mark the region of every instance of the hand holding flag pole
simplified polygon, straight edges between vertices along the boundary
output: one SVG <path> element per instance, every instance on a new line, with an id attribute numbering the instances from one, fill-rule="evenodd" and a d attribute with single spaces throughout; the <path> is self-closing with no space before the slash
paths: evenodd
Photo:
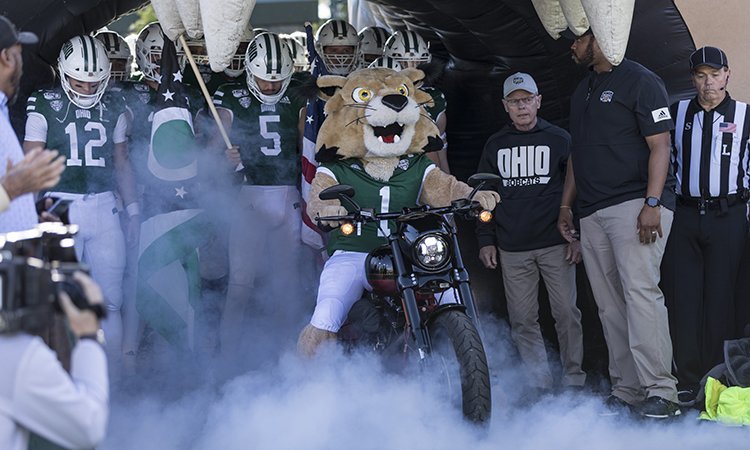
<path id="1" fill-rule="evenodd" d="M 209 93 L 201 74 L 194 60 L 192 53 L 189 48 L 183 33 L 179 37 L 180 42 L 194 73 L 207 104 L 215 121 L 226 146 L 229 151 L 233 146 L 215 107 L 210 93 Z M 242 170 L 244 167 L 240 161 L 235 170 L 236 171 Z"/>

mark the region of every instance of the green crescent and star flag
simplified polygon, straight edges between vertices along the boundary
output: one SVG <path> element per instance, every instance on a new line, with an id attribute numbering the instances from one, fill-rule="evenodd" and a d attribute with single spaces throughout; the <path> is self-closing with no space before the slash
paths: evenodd
<path id="1" fill-rule="evenodd" d="M 204 211 L 198 208 L 197 193 L 198 156 L 192 120 L 174 45 L 171 41 L 165 38 L 160 69 L 160 85 L 157 91 L 146 166 L 149 182 L 145 188 L 144 203 L 145 220 L 141 226 L 139 249 L 139 266 L 137 300 L 137 309 L 143 319 L 175 348 L 187 352 L 192 346 L 195 311 L 199 310 L 200 290 L 200 278 L 198 260 L 198 248 L 207 237 L 208 220 Z"/>

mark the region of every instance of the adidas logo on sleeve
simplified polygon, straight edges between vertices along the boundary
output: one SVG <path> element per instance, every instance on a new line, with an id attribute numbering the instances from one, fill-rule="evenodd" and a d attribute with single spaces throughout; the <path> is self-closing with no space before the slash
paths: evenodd
<path id="1" fill-rule="evenodd" d="M 664 120 L 668 120 L 671 119 L 670 111 L 669 111 L 668 107 L 664 107 L 653 111 L 651 112 L 654 123 L 657 123 Z"/>

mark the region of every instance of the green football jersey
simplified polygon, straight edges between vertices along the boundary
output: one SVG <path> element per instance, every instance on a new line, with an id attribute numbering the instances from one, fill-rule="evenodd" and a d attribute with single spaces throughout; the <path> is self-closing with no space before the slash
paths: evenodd
<path id="1" fill-rule="evenodd" d="M 27 113 L 39 113 L 45 117 L 47 125 L 46 148 L 56 149 L 67 158 L 65 171 L 61 175 L 60 182 L 50 190 L 56 191 L 83 194 L 110 191 L 115 188 L 114 171 L 114 131 L 119 117 L 126 109 L 120 93 L 107 92 L 96 106 L 89 109 L 82 109 L 71 103 L 61 87 L 47 90 L 40 90 L 31 95 L 27 102 Z"/>
<path id="2" fill-rule="evenodd" d="M 129 132 L 129 155 L 136 180 L 140 184 L 145 184 L 147 180 L 147 172 L 146 165 L 151 132 L 151 122 L 155 106 L 157 91 L 151 89 L 146 82 L 123 82 L 121 86 L 121 93 L 128 108 L 133 112 L 133 119 Z"/>
<path id="3" fill-rule="evenodd" d="M 352 186 L 355 191 L 354 201 L 363 208 L 375 208 L 376 213 L 399 212 L 404 208 L 417 206 L 425 174 L 435 167 L 434 163 L 424 155 L 408 155 L 400 158 L 399 163 L 389 181 L 385 182 L 372 178 L 364 169 L 359 159 L 348 159 L 322 165 L 318 170 L 334 177 L 338 183 Z M 345 237 L 338 228 L 330 232 L 327 250 L 331 254 L 337 250 L 368 252 L 379 246 L 387 243 L 386 237 L 397 228 L 394 221 L 382 221 L 378 223 L 372 222 L 363 225 L 359 234 L 355 233 Z"/>
<path id="4" fill-rule="evenodd" d="M 232 83 L 220 86 L 215 93 L 213 102 L 216 106 L 232 110 L 233 120 L 229 135 L 232 144 L 239 146 L 244 175 L 249 185 L 297 185 L 300 177 L 300 157 L 297 150 L 298 142 L 298 128 L 299 112 L 305 103 L 291 92 L 295 88 L 290 84 L 285 95 L 275 105 L 264 105 L 252 94 L 244 83 Z"/>
<path id="5" fill-rule="evenodd" d="M 425 105 L 425 109 L 430 117 L 433 121 L 437 121 L 440 113 L 445 112 L 447 108 L 447 101 L 443 93 L 438 89 L 434 87 L 422 87 L 421 90 L 427 93 L 432 97 L 435 106 L 429 106 Z"/>

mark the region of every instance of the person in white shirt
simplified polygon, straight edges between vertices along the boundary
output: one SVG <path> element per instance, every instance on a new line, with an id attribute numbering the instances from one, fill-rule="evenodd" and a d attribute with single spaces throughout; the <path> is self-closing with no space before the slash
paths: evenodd
<path id="1" fill-rule="evenodd" d="M 70 448 L 91 448 L 96 446 L 104 439 L 108 417 L 108 378 L 106 357 L 102 346 L 99 321 L 93 311 L 76 309 L 68 294 L 60 293 L 60 304 L 67 317 L 71 332 L 79 339 L 72 352 L 70 374 L 66 373 L 54 353 L 40 338 L 24 332 L 0 333 L 0 354 L 3 362 L 0 366 L 0 447 L 4 450 L 27 450 L 30 431 L 56 444 Z M 79 272 L 73 277 L 81 286 L 85 296 L 91 304 L 102 304 L 102 291 L 91 278 Z"/>
<path id="2" fill-rule="evenodd" d="M 22 55 L 22 44 L 33 44 L 39 40 L 33 33 L 23 32 L 19 33 L 8 19 L 0 14 L 0 213 L 0 233 L 23 230 L 36 226 L 37 218 L 32 192 L 51 187 L 58 183 L 64 167 L 64 159 L 55 151 L 36 149 L 25 158 L 19 142 L 9 120 L 8 104 L 12 104 L 18 95 L 23 63 Z"/>

